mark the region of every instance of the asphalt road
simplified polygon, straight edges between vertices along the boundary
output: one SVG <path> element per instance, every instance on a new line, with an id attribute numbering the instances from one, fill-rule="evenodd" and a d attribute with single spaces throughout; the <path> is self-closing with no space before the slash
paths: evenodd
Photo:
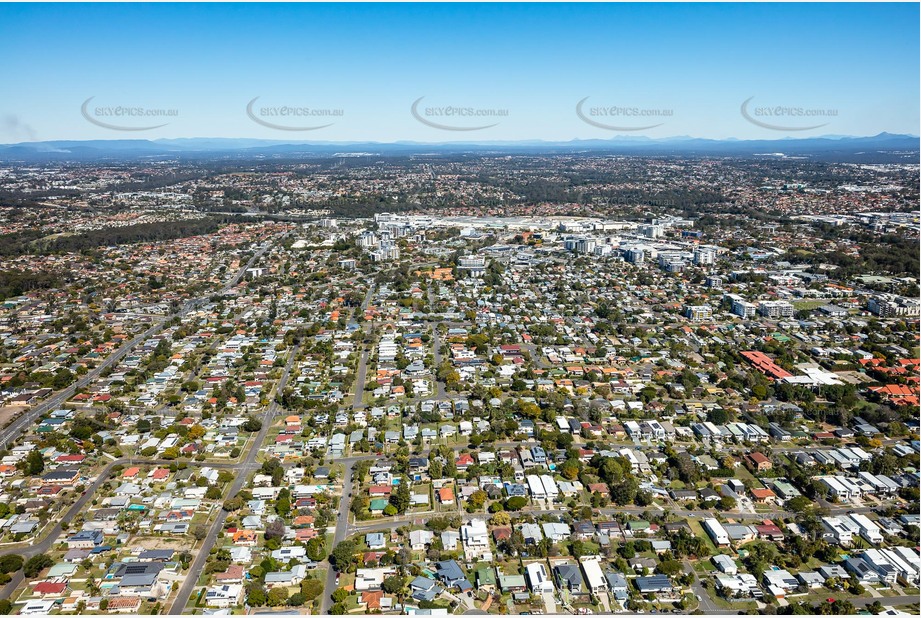
<path id="1" fill-rule="evenodd" d="M 369 349 L 363 349 L 356 371 L 355 388 L 352 407 L 354 411 L 365 408 L 363 401 L 364 393 L 364 389 L 367 373 L 367 363 L 370 351 Z M 367 309 L 373 294 L 374 288 L 372 285 L 368 290 L 361 306 L 362 313 Z M 371 327 L 371 322 L 364 322 L 362 329 L 366 337 L 370 333 Z"/>
<path id="2" fill-rule="evenodd" d="M 442 362 L 441 346 L 442 344 L 441 337 L 438 328 L 441 322 L 432 325 L 432 335 L 433 355 L 434 369 L 432 375 L 432 380 L 435 386 L 435 399 L 439 401 L 443 401 L 448 399 L 444 383 L 437 379 L 437 372 Z M 430 311 L 434 308 L 436 299 L 434 292 L 435 281 L 429 282 L 428 296 Z"/>
<path id="3" fill-rule="evenodd" d="M 189 570 L 189 575 L 182 584 L 168 614 L 173 615 L 181 615 L 195 588 L 199 575 L 203 570 L 211 549 L 222 532 L 228 513 L 221 508 Z M 253 469 L 260 449 L 273 423 L 274 418 L 278 411 L 278 405 L 275 401 L 273 392 L 272 402 L 267 408 L 262 418 L 262 427 L 251 442 L 244 459 L 234 467 L 242 470 L 234 479 L 225 500 L 236 496 L 250 476 L 247 471 Z M 285 366 L 275 388 L 275 393 L 281 392 L 286 384 L 299 349 L 296 345 L 290 352 Z"/>
<path id="4" fill-rule="evenodd" d="M 364 396 L 364 388 L 367 372 L 367 363 L 369 352 L 368 350 L 364 350 L 361 355 L 356 372 L 356 376 L 355 380 L 356 390 L 353 399 L 353 409 L 360 409 L 364 408 L 363 398 Z M 360 385 L 360 389 L 356 388 Z"/>
<path id="5" fill-rule="evenodd" d="M 707 613 L 720 610 L 711 600 L 708 592 L 701 584 L 700 580 L 689 561 L 690 560 L 684 559 L 683 564 L 685 574 L 692 574 L 693 581 L 690 587 L 692 591 L 697 597 L 699 601 L 699 609 L 703 612 Z"/>
<path id="6" fill-rule="evenodd" d="M 165 323 L 164 319 L 122 345 L 115 351 L 107 357 L 96 367 L 70 385 L 29 410 L 10 423 L 7 427 L 0 432 L 0 448 L 5 448 L 28 427 L 34 424 L 39 417 L 46 413 L 59 408 L 67 401 L 76 394 L 77 390 L 90 384 L 106 370 L 118 362 L 139 344 L 160 332 Z"/>
<path id="7" fill-rule="evenodd" d="M 339 461 L 346 465 L 343 480 L 343 494 L 340 498 L 333 543 L 328 549 L 330 551 L 346 538 L 349 526 L 348 518 L 353 487 L 353 470 L 356 462 L 368 459 L 373 459 L 377 456 L 370 455 L 346 458 Z M 354 384 L 355 392 L 352 408 L 356 410 L 364 408 L 363 397 L 367 371 L 368 349 L 364 349 L 361 354 Z M 337 573 L 331 566 L 328 570 L 323 594 L 320 603 L 320 614 L 327 614 L 331 603 L 331 595 L 336 587 L 336 577 Z M 362 312 L 367 308 L 373 295 L 373 285 L 368 291 L 362 304 Z M 365 322 L 363 330 L 366 336 L 371 332 L 371 322 Z"/>
<path id="8" fill-rule="evenodd" d="M 110 368 L 143 342 L 159 333 L 167 322 L 174 317 L 184 317 L 215 292 L 187 301 L 177 313 L 161 318 L 149 328 L 129 341 L 123 344 L 93 369 L 69 386 L 53 395 L 16 419 L 0 432 L 0 448 L 6 448 L 21 432 L 34 423 L 40 416 L 61 406 L 76 394 L 77 390 L 87 386 L 99 377 L 106 369 Z M 274 244 L 268 243 L 236 272 L 235 276 L 220 289 L 217 294 L 225 293 L 238 284 L 243 278 L 247 270 Z M 278 240 L 282 239 L 287 233 L 280 235 Z"/>
<path id="9" fill-rule="evenodd" d="M 343 495 L 340 499 L 333 542 L 330 551 L 339 543 L 345 540 L 349 527 L 348 521 L 351 498 L 353 490 L 353 471 L 355 463 L 362 460 L 372 459 L 376 457 L 369 454 L 369 456 L 355 457 L 339 460 L 345 464 L 345 473 L 343 479 Z M 328 614 L 331 603 L 331 594 L 336 588 L 336 571 L 331 566 L 327 572 L 327 576 L 320 606 L 320 614 Z"/>
<path id="10" fill-rule="evenodd" d="M 64 389 L 54 394 L 13 421 L 0 432 L 0 448 L 5 448 L 42 415 L 63 405 L 80 389 L 90 384 L 106 370 L 122 359 L 138 345 L 160 332 L 171 317 L 184 317 L 212 294 L 188 300 L 176 314 L 164 317 L 143 332 L 121 346 L 106 358 L 95 368 Z M 27 558 L 50 550 L 62 533 L 61 522 L 72 520 L 92 498 L 94 494 L 108 478 L 114 465 L 133 463 L 133 460 L 115 460 L 107 465 L 82 496 L 74 503 L 41 541 L 19 546 L 6 546 L 2 554 L 16 553 Z M 275 242 L 270 242 L 251 257 L 217 293 L 222 295 L 240 283 L 246 272 Z M 25 579 L 21 570 L 12 575 L 12 580 L 0 590 L 0 598 L 11 599 L 16 589 Z M 143 460 L 146 464 L 172 463 L 164 460 Z M 207 464 L 213 467 L 235 467 L 235 464 Z M 275 240 L 282 240 L 289 232 L 285 232 Z"/>
<path id="11" fill-rule="evenodd" d="M 144 465 L 163 465 L 167 466 L 176 462 L 172 460 L 154 459 L 122 458 L 111 462 L 104 467 L 93 483 L 88 486 L 86 490 L 75 503 L 70 506 L 62 518 L 45 535 L 41 540 L 15 545 L 5 546 L 1 555 L 17 554 L 26 558 L 45 553 L 53 548 L 62 534 L 63 529 L 60 522 L 73 520 L 93 497 L 95 493 L 109 478 L 113 469 L 117 466 Z M 185 463 L 191 467 L 207 467 L 219 469 L 231 469 L 238 470 L 242 465 L 238 463 L 220 462 L 204 462 L 190 461 Z M 21 570 L 15 575 L 13 580 L 0 590 L 0 598 L 10 598 L 23 578 Z"/>

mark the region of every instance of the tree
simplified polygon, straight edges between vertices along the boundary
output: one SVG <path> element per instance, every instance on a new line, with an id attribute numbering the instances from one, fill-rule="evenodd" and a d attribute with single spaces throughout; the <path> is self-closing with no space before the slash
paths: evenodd
<path id="1" fill-rule="evenodd" d="M 288 592 L 286 587 L 282 586 L 273 586 L 268 594 L 267 601 L 267 605 L 271 607 L 277 607 L 286 604 L 288 597 Z"/>
<path id="2" fill-rule="evenodd" d="M 324 583 L 316 579 L 304 579 L 301 584 L 301 592 L 307 601 L 311 601 L 319 597 L 323 593 L 324 587 Z"/>
<path id="3" fill-rule="evenodd" d="M 286 517 L 289 515 L 291 508 L 290 491 L 286 488 L 282 488 L 279 492 L 277 499 L 276 497 L 275 509 L 278 515 L 282 517 Z"/>
<path id="4" fill-rule="evenodd" d="M 285 470 L 278 458 L 271 458 L 264 462 L 261 468 L 261 473 L 272 477 L 272 486 L 280 486 L 282 481 L 284 478 Z"/>
<path id="5" fill-rule="evenodd" d="M 367 516 L 370 501 L 368 495 L 363 493 L 359 493 L 354 495 L 349 508 L 356 518 L 360 519 Z"/>
<path id="6" fill-rule="evenodd" d="M 41 474 L 44 470 L 44 460 L 41 453 L 35 449 L 29 452 L 26 458 L 26 473 L 31 476 L 35 476 Z"/>
<path id="7" fill-rule="evenodd" d="M 676 560 L 665 560 L 656 565 L 656 572 L 662 574 L 672 576 L 678 574 L 682 569 L 682 565 L 680 561 Z"/>
<path id="8" fill-rule="evenodd" d="M 382 586 L 383 591 L 389 594 L 397 594 L 403 589 L 404 581 L 402 577 L 394 575 L 383 579 Z"/>
<path id="9" fill-rule="evenodd" d="M 26 577 L 36 577 L 42 570 L 51 566 L 54 564 L 54 560 L 44 554 L 37 554 L 27 560 L 23 566 L 23 572 Z"/>
<path id="10" fill-rule="evenodd" d="M 286 529 L 284 522 L 280 517 L 276 517 L 266 528 L 265 535 L 265 540 L 276 539 L 281 539 L 285 534 Z"/>
<path id="11" fill-rule="evenodd" d="M 324 560 L 326 557 L 326 551 L 324 539 L 320 537 L 316 537 L 308 540 L 306 547 L 307 556 L 312 560 L 318 562 Z"/>
<path id="12" fill-rule="evenodd" d="M 485 504 L 488 496 L 484 490 L 477 490 L 472 493 L 468 499 L 468 511 L 472 512 L 482 509 Z"/>
<path id="13" fill-rule="evenodd" d="M 331 595 L 331 599 L 336 603 L 343 603 L 348 597 L 349 593 L 345 589 L 341 588 L 337 588 Z"/>
<path id="14" fill-rule="evenodd" d="M 527 506 L 528 502 L 526 498 L 519 496 L 513 496 L 515 497 L 508 498 L 505 502 L 505 506 L 507 510 L 512 511 L 518 511 Z"/>
<path id="15" fill-rule="evenodd" d="M 306 597 L 303 593 L 299 592 L 290 596 L 287 600 L 287 606 L 298 607 L 303 606 L 306 601 Z"/>
<path id="16" fill-rule="evenodd" d="M 570 460 L 563 464 L 560 468 L 560 473 L 566 478 L 571 481 L 573 481 L 579 478 L 579 462 Z"/>
<path id="17" fill-rule="evenodd" d="M 333 565 L 339 571 L 345 571 L 355 560 L 356 545 L 354 541 L 350 540 L 346 540 L 339 543 L 333 550 L 330 556 L 330 560 Z"/>
<path id="18" fill-rule="evenodd" d="M 0 557 L 0 573 L 12 573 L 17 571 L 23 567 L 24 561 L 24 557 L 14 554 L 8 554 Z"/>
<path id="19" fill-rule="evenodd" d="M 789 510 L 793 512 L 802 514 L 811 511 L 814 505 L 813 501 L 805 496 L 796 496 L 786 502 L 786 505 Z"/>
<path id="20" fill-rule="evenodd" d="M 247 593 L 247 597 L 246 601 L 248 605 L 256 607 L 264 606 L 267 601 L 266 591 L 259 585 L 251 585 Z"/>
<path id="21" fill-rule="evenodd" d="M 639 483 L 632 475 L 626 477 L 620 482 L 610 485 L 611 495 L 613 502 L 619 505 L 624 505 L 633 504 L 639 491 Z"/>
<path id="22" fill-rule="evenodd" d="M 192 528 L 192 534 L 195 539 L 199 541 L 203 540 L 207 536 L 208 530 L 206 526 L 202 524 L 198 524 Z"/>
<path id="23" fill-rule="evenodd" d="M 404 480 L 398 484 L 396 490 L 391 493 L 389 500 L 390 504 L 396 509 L 398 513 L 405 513 L 411 503 L 411 498 L 409 484 Z"/>
<path id="24" fill-rule="evenodd" d="M 262 421 L 251 416 L 242 424 L 242 429 L 247 432 L 256 432 L 262 430 Z"/>
<path id="25" fill-rule="evenodd" d="M 236 511 L 240 509 L 244 506 L 245 502 L 242 497 L 236 496 L 228 499 L 223 503 L 223 509 L 230 512 Z"/>
<path id="26" fill-rule="evenodd" d="M 499 511 L 494 514 L 490 519 L 490 524 L 497 526 L 508 526 L 511 522 L 511 517 L 507 512 L 503 511 Z"/>

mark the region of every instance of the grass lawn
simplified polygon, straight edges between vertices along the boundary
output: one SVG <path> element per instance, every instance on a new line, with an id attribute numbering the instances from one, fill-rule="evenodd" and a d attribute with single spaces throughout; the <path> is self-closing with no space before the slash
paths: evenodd
<path id="1" fill-rule="evenodd" d="M 709 590 L 709 596 L 713 604 L 723 609 L 738 611 L 751 610 L 758 608 L 755 600 L 747 601 L 729 602 L 729 601 Z"/>
<path id="2" fill-rule="evenodd" d="M 882 596 L 887 597 L 900 596 L 895 591 L 890 588 L 875 588 Z"/>
<path id="3" fill-rule="evenodd" d="M 714 572 L 717 568 L 708 560 L 699 560 L 692 563 L 694 571 L 699 574 L 708 575 Z"/>
<path id="4" fill-rule="evenodd" d="M 791 302 L 796 310 L 812 310 L 827 304 L 829 304 L 830 300 L 824 299 L 826 300 L 800 300 Z"/>
<path id="5" fill-rule="evenodd" d="M 743 481 L 747 479 L 752 481 L 756 481 L 756 478 L 754 477 L 748 469 L 743 466 L 739 466 L 735 468 L 736 478 Z M 760 486 L 759 482 L 755 482 L 755 486 Z"/>
<path id="6" fill-rule="evenodd" d="M 856 596 L 844 591 L 830 591 L 824 588 L 818 590 L 812 591 L 804 595 L 798 595 L 788 596 L 787 598 L 791 603 L 795 601 L 798 602 L 803 601 L 814 604 L 818 604 L 830 598 L 834 598 L 838 600 L 851 599 L 857 598 Z M 866 595 L 869 596 L 869 591 Z"/>
<path id="7" fill-rule="evenodd" d="M 347 612 L 350 612 L 359 608 L 358 601 L 359 601 L 359 597 L 357 593 L 351 593 L 346 599 L 344 603 Z"/>
<path id="8" fill-rule="evenodd" d="M 704 541 L 710 549 L 712 554 L 718 553 L 718 550 L 712 541 L 709 535 L 704 531 L 700 522 L 693 518 L 688 518 L 687 521 L 692 530 L 693 534 L 698 537 L 703 539 Z"/>

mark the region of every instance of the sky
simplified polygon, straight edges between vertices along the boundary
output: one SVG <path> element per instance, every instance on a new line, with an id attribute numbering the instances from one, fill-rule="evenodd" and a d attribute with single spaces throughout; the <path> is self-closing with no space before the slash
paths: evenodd
<path id="1" fill-rule="evenodd" d="M 919 132 L 919 4 L 622 4 L 0 4 L 0 55 L 3 59 L 4 96 L 0 100 L 0 143 L 70 139 L 137 139 L 217 137 L 318 141 L 462 141 L 607 139 L 619 136 L 659 138 L 679 136 L 750 139 Z"/>

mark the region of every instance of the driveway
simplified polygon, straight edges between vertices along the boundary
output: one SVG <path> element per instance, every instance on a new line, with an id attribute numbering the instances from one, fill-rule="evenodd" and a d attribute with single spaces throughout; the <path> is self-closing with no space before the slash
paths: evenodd
<path id="1" fill-rule="evenodd" d="M 544 602 L 546 614 L 557 614 L 557 607 L 555 598 L 554 593 L 550 592 L 545 592 L 541 595 Z"/>

